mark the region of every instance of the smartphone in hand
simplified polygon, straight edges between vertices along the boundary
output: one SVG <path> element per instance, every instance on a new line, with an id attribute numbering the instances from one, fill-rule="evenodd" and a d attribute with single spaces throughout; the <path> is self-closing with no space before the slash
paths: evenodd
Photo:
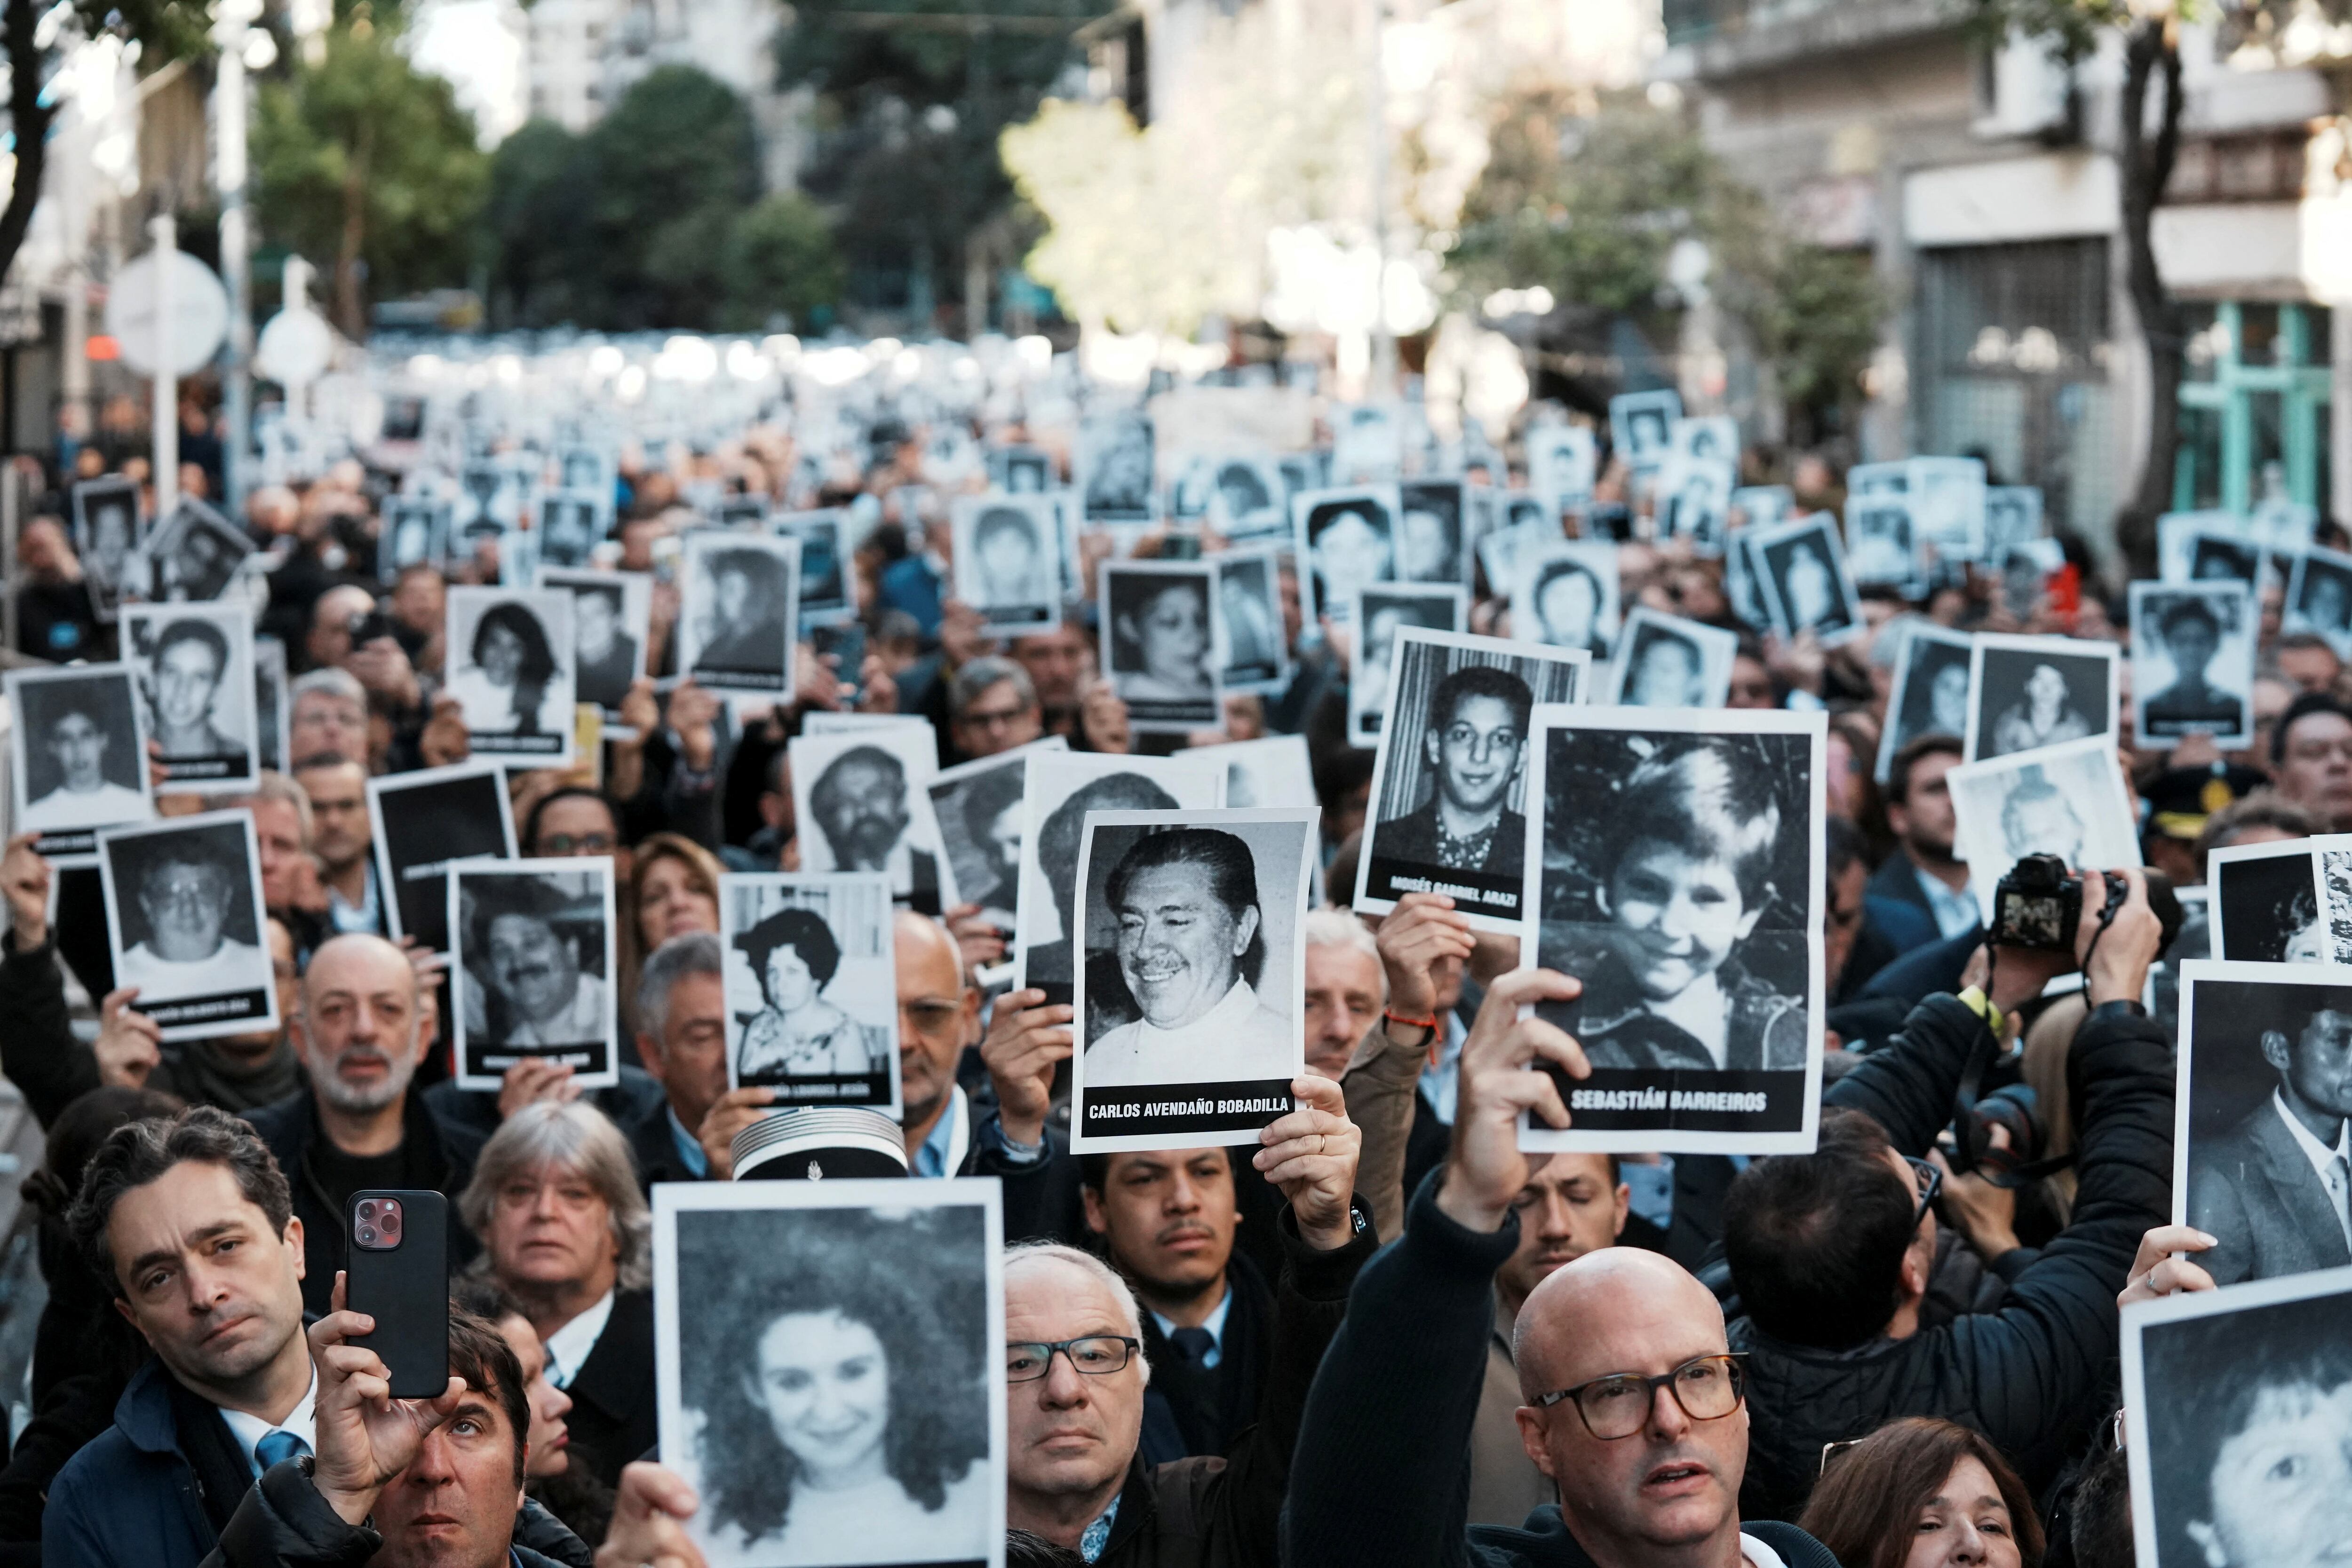
<path id="1" fill-rule="evenodd" d="M 393 1397 L 432 1399 L 445 1391 L 448 1375 L 447 1202 L 441 1193 L 430 1190 L 367 1190 L 353 1195 L 347 1216 L 346 1305 L 375 1319 L 374 1332 L 349 1342 L 373 1350 L 388 1367 Z"/>

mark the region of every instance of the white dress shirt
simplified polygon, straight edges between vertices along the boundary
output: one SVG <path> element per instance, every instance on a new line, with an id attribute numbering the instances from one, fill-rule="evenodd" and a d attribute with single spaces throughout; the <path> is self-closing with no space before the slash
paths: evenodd
<path id="1" fill-rule="evenodd" d="M 614 1292 L 608 1290 L 597 1301 L 544 1339 L 548 1377 L 558 1387 L 568 1388 L 593 1351 L 608 1322 L 614 1306 Z"/>
<path id="2" fill-rule="evenodd" d="M 256 1456 L 257 1446 L 265 1435 L 280 1429 L 299 1437 L 312 1452 L 316 1452 L 315 1404 L 317 1379 L 315 1367 L 311 1371 L 310 1381 L 300 1400 L 283 1421 L 274 1425 L 246 1412 L 221 1407 L 220 1414 L 231 1431 L 246 1460 L 257 1475 L 261 1472 Z"/>
<path id="3" fill-rule="evenodd" d="M 2352 1246 L 2352 1194 L 2347 1187 L 2352 1185 L 2352 1120 L 2339 1125 L 2336 1145 L 2332 1149 L 2319 1142 L 2305 1124 L 2288 1109 L 2280 1092 L 2273 1090 L 2273 1107 L 2317 1175 L 2344 1232 L 2347 1246 Z"/>

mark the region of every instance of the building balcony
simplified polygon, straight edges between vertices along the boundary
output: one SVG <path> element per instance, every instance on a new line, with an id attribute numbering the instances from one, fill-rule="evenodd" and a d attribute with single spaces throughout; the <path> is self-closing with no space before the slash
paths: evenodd
<path id="1" fill-rule="evenodd" d="M 1669 47 L 1657 73 L 1668 78 L 1704 79 L 1727 78 L 1956 30 L 1973 14 L 1969 0 L 1663 0 L 1663 15 Z"/>

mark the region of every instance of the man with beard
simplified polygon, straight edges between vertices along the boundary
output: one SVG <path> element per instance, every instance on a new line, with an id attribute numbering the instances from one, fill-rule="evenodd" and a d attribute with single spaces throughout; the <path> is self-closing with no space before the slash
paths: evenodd
<path id="1" fill-rule="evenodd" d="M 356 934 L 337 936 L 318 948 L 303 978 L 299 1005 L 289 1031 L 309 1079 L 307 1089 L 252 1113 L 250 1119 L 292 1184 L 294 1213 L 302 1222 L 304 1307 L 317 1315 L 327 1312 L 334 1274 L 347 1263 L 344 1216 L 351 1195 L 364 1188 L 462 1190 L 468 1181 L 485 1134 L 456 1119 L 436 1116 L 421 1095 L 410 1092 L 415 1073 L 438 1029 L 426 1023 L 432 1004 L 405 953 L 380 936 Z M 452 1267 L 470 1260 L 477 1243 L 452 1218 Z"/>
<path id="2" fill-rule="evenodd" d="M 908 898 L 927 913 L 937 913 L 939 879 L 936 855 L 908 841 L 911 816 L 904 766 L 895 756 L 874 746 L 859 746 L 843 753 L 827 766 L 810 789 L 810 806 L 832 858 L 829 871 L 887 873 L 894 897 Z"/>
<path id="3" fill-rule="evenodd" d="M 205 1106 L 118 1128 L 92 1158 L 68 1219 L 75 1241 L 112 1287 L 115 1307 L 155 1353 L 129 1383 L 110 1427 L 75 1455 L 51 1484 L 43 1521 L 43 1561 L 54 1568 L 138 1563 L 154 1568 L 194 1568 L 215 1545 L 239 1500 L 268 1465 L 313 1448 L 314 1372 L 302 1328 L 306 1227 L 294 1216 L 287 1177 L 252 1130 L 222 1111 Z"/>

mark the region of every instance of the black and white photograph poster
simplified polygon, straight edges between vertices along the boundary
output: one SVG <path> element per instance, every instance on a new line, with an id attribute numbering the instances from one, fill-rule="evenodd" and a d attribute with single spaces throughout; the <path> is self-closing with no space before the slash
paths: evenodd
<path id="1" fill-rule="evenodd" d="M 1381 915 L 1410 892 L 1449 894 L 1475 928 L 1516 935 L 1522 920 L 1528 802 L 1526 765 L 1531 713 L 1538 704 L 1573 704 L 1589 700 L 1591 654 L 1535 643 L 1408 629 L 1400 634 L 1389 714 L 1376 755 L 1367 834 L 1351 902 L 1357 911 Z"/>
<path id="2" fill-rule="evenodd" d="M 2244 583 L 2210 581 L 2176 585 L 2137 580 L 2128 586 L 2135 733 L 2139 749 L 2168 750 L 2192 733 L 2210 735 L 2221 750 L 2243 749 L 2252 744 L 2252 689 L 2260 619 L 2252 590 Z"/>
<path id="3" fill-rule="evenodd" d="M 598 706 L 606 720 L 606 735 L 626 739 L 633 731 L 614 736 L 622 705 L 634 681 L 646 675 L 654 583 L 650 573 L 541 568 L 537 580 L 540 590 L 567 593 L 571 599 L 575 703 Z"/>
<path id="4" fill-rule="evenodd" d="M 656 1185 L 653 1195 L 654 1292 L 659 1453 L 698 1491 L 702 1506 L 686 1527 L 711 1568 L 851 1568 L 869 1564 L 1003 1568 L 1005 1554 L 1006 1350 L 1003 1306 L 1002 1184 L 992 1177 L 908 1181 L 839 1178 Z"/>
<path id="5" fill-rule="evenodd" d="M 976 905 L 983 917 L 996 925 L 1008 945 L 1015 936 L 1020 884 L 1020 855 L 1023 829 L 1023 793 L 1027 757 L 1034 752 L 1066 752 L 1066 740 L 1055 735 L 1014 749 L 940 771 L 925 785 L 961 904 Z"/>
<path id="6" fill-rule="evenodd" d="M 132 1006 L 159 1025 L 165 1040 L 265 1032 L 280 1025 L 273 964 L 263 929 L 266 915 L 252 813 L 237 809 L 99 831 L 97 841 L 114 983 L 139 990 Z"/>
<path id="7" fill-rule="evenodd" d="M 2352 657 L 2352 556 L 2313 547 L 2297 553 L 2288 581 L 2281 630 L 2286 633 L 2308 632 L 2325 638 L 2340 656 Z"/>
<path id="8" fill-rule="evenodd" d="M 1732 528 L 1750 528 L 1763 529 L 1777 526 L 1797 515 L 1793 489 L 1786 486 L 1740 486 L 1732 492 L 1729 524 Z"/>
<path id="9" fill-rule="evenodd" d="M 1823 886 L 1827 716 L 1822 712 L 1634 710 L 1546 706 L 1535 709 L 1528 771 L 1535 814 L 1522 856 L 1528 894 L 1519 936 L 1526 962 L 1581 978 L 1579 998 L 1537 1005 L 1536 1013 L 1576 1037 L 1594 1071 L 1580 1082 L 1554 1073 L 1570 1117 L 1567 1129 L 1523 1120 L 1519 1144 L 1525 1149 L 1762 1155 L 1811 1151 L 1818 1132 L 1824 1013 Z"/>
<path id="10" fill-rule="evenodd" d="M 1088 415 L 1079 428 L 1075 478 L 1081 495 L 1084 521 L 1089 525 L 1139 525 L 1150 523 L 1156 516 L 1154 429 L 1150 420 L 1139 411 L 1127 410 Z"/>
<path id="11" fill-rule="evenodd" d="M 2166 513 L 2157 519 L 2158 579 L 2167 582 L 2189 582 L 2206 577 L 2224 577 L 2255 582 L 2264 551 L 2253 536 L 2249 520 L 2226 509 Z"/>
<path id="12" fill-rule="evenodd" d="M 534 518 L 538 558 L 541 566 L 579 570 L 590 566 L 593 551 L 604 536 L 604 507 L 609 497 L 558 490 L 539 497 Z"/>
<path id="13" fill-rule="evenodd" d="M 1529 429 L 1524 437 L 1529 491 L 1543 503 L 1548 518 L 1556 525 L 1561 510 L 1582 506 L 1593 494 L 1599 473 L 1597 439 L 1591 430 L 1580 426 L 1550 425 Z"/>
<path id="14" fill-rule="evenodd" d="M 139 484 L 125 477 L 105 477 L 76 483 L 71 491 L 73 543 L 99 620 L 111 622 L 120 601 L 126 593 L 143 596 L 147 590 L 144 523 Z"/>
<path id="15" fill-rule="evenodd" d="M 2040 487 L 2025 486 L 1989 486 L 1985 491 L 1985 535 L 1984 561 L 1997 565 L 2006 559 L 2009 550 L 2043 536 L 2043 497 Z"/>
<path id="16" fill-rule="evenodd" d="M 1105 560 L 1098 569 L 1104 661 L 1111 682 L 1128 708 L 1130 727 L 1136 733 L 1186 733 L 1223 727 L 1222 680 L 1223 650 L 1219 623 L 1216 569 L 1207 561 Z"/>
<path id="17" fill-rule="evenodd" d="M 677 667 L 704 686 L 725 693 L 778 696 L 791 691 L 791 655 L 796 634 L 801 550 L 797 540 L 718 529 L 694 529 L 685 534 Z"/>
<path id="18" fill-rule="evenodd" d="M 1907 501 L 1913 524 L 1922 542 L 1933 546 L 1943 558 L 1958 562 L 1979 559 L 1982 553 L 1986 514 L 1986 465 L 1981 459 L 1969 457 L 1927 456 L 1908 459 Z"/>
<path id="19" fill-rule="evenodd" d="M 2194 1259 L 2221 1285 L 2352 1266 L 2352 1229 L 2347 1229 L 2341 1158 L 2352 1106 L 2352 968 L 2338 965 L 2277 965 L 2204 961 L 2181 966 L 2172 1218 L 2214 1236 L 2219 1245 Z"/>
<path id="20" fill-rule="evenodd" d="M 378 887 L 390 936 L 396 941 L 412 938 L 429 952 L 449 952 L 447 869 L 457 862 L 514 859 L 517 854 L 515 829 L 502 768 L 491 761 L 471 762 L 369 778 L 366 791 Z"/>
<path id="21" fill-rule="evenodd" d="M 1213 460 L 1206 517 L 1209 525 L 1230 540 L 1284 539 L 1289 533 L 1287 491 L 1279 465 L 1270 456 L 1256 455 L 1230 455 Z"/>
<path id="22" fill-rule="evenodd" d="M 385 496 L 383 502 L 383 532 L 376 540 L 376 578 L 389 589 L 409 567 L 436 567 L 449 553 L 449 503 L 444 496 Z"/>
<path id="23" fill-rule="evenodd" d="M 2121 650 L 2112 643 L 2062 637 L 1981 633 L 1973 640 L 1969 721 L 1964 739 L 1968 760 L 1982 760 L 2095 737 L 2104 737 L 2111 748 L 2116 744 Z"/>
<path id="24" fill-rule="evenodd" d="M 1737 462 L 1742 446 L 1737 420 L 1726 414 L 1685 416 L 1673 420 L 1669 428 L 1669 460 L 1680 458 L 1686 462 Z"/>
<path id="25" fill-rule="evenodd" d="M 274 636 L 256 636 L 253 644 L 256 727 L 262 766 L 290 774 L 290 737 L 288 709 L 289 685 L 284 642 Z"/>
<path id="26" fill-rule="evenodd" d="M 1085 818 L 1092 810 L 1205 811 L 1224 806 L 1225 768 L 1214 747 L 1162 758 L 1083 753 L 1031 753 L 1025 759 L 1020 854 L 1021 894 L 1017 910 L 1013 988 L 1040 988 L 1050 1005 L 1070 1005 L 1074 992 L 1072 933 L 1077 928 L 1075 873 Z"/>
<path id="27" fill-rule="evenodd" d="M 1610 670 L 1607 702 L 1614 706 L 1651 708 L 1712 708 L 1723 706 L 1727 697 L 1732 665 L 1738 650 L 1738 635 L 1731 631 L 1666 614 L 1643 606 L 1636 608 L 1628 618 Z"/>
<path id="28" fill-rule="evenodd" d="M 472 755 L 506 758 L 512 766 L 568 768 L 572 762 L 575 708 L 573 595 L 567 590 L 454 586 L 446 594 L 447 691 L 458 699 L 469 732 Z"/>
<path id="29" fill-rule="evenodd" d="M 1956 821 L 1956 853 L 1970 868 L 1970 879 L 1987 927 L 1992 923 L 1992 902 L 1998 883 L 2020 859 L 2032 854 L 2054 854 L 2076 871 L 2109 871 L 2141 864 L 2135 809 L 2110 738 L 2095 736 L 2064 744 L 1956 766 L 1947 775 Z"/>
<path id="30" fill-rule="evenodd" d="M 811 709 L 802 716 L 803 737 L 866 734 L 895 730 L 911 738 L 916 770 L 926 779 L 938 771 L 938 729 L 921 715 L 870 714 L 850 711 Z"/>
<path id="31" fill-rule="evenodd" d="M 617 971 L 614 865 L 610 857 L 580 857 L 451 864 L 447 873 L 447 924 L 453 943 L 450 967 L 456 997 L 455 1051 L 459 1088 L 497 1091 L 507 1070 L 530 1060 L 572 1067 L 572 1082 L 587 1089 L 617 1084 Z"/>
<path id="32" fill-rule="evenodd" d="M 1227 693 L 1277 695 L 1288 687 L 1291 673 L 1280 551 L 1271 547 L 1223 551 L 1207 559 L 1216 574 L 1217 601 L 1225 639 L 1225 663 L 1220 684 Z"/>
<path id="33" fill-rule="evenodd" d="M 2338 1561 L 2352 1532 L 2352 1486 L 2347 1486 L 2347 1452 L 2352 1450 L 2352 1351 L 2343 1329 L 2352 1310 L 2352 1270 L 2328 1270 L 2218 1291 L 2179 1293 L 2126 1307 L 2121 1315 L 2122 1384 L 2133 1542 L 2137 1568 L 2314 1568 Z"/>
<path id="34" fill-rule="evenodd" d="M 1895 657 L 1889 705 L 1890 720 L 1883 735 L 1874 777 L 1881 785 L 1887 783 L 1894 756 L 1921 735 L 1944 735 L 1964 742 L 1969 725 L 1973 638 L 1969 633 L 1954 632 L 1919 617 L 1906 619 L 1901 632 L 1903 641 Z"/>
<path id="35" fill-rule="evenodd" d="M 959 903 L 951 866 L 945 861 L 929 796 L 922 788 L 937 771 L 935 737 L 908 726 L 891 726 L 842 733 L 796 736 L 787 745 L 802 871 L 812 873 L 883 873 L 893 894 L 923 913 L 936 914 Z"/>
<path id="36" fill-rule="evenodd" d="M 2191 533 L 2187 543 L 2187 566 L 2183 576 L 2165 580 L 2197 581 L 2239 581 L 2258 588 L 2266 584 L 2266 552 L 2259 541 L 2241 535 L 2205 528 Z"/>
<path id="37" fill-rule="evenodd" d="M 2315 905 L 2322 921 L 2325 935 L 2320 961 L 2340 965 L 2352 964 L 2352 833 L 2316 835 L 2306 841 L 2312 853 Z"/>
<path id="38" fill-rule="evenodd" d="M 730 874 L 721 877 L 719 890 L 728 1086 L 772 1088 L 778 1106 L 855 1105 L 882 1111 L 896 1121 L 900 1113 L 892 893 L 887 878 L 877 873 Z"/>
<path id="39" fill-rule="evenodd" d="M 146 542 L 148 588 L 145 596 L 160 601 L 206 601 L 220 599 L 255 547 L 250 536 L 204 502 L 184 496 L 172 516 L 157 527 Z"/>
<path id="40" fill-rule="evenodd" d="M 1370 584 L 1394 579 L 1394 535 L 1402 501 L 1397 485 L 1373 486 L 1307 491 L 1292 497 L 1297 559 L 1303 563 L 1302 589 L 1311 589 L 1311 597 L 1303 597 L 1308 622 L 1320 615 L 1338 620 L 1355 591 Z"/>
<path id="41" fill-rule="evenodd" d="M 1914 528 L 1910 499 L 1903 495 L 1849 497 L 1844 517 L 1848 569 L 1856 585 L 1893 585 L 1916 597 L 1926 586 L 1927 572 L 1923 537 Z"/>
<path id="42" fill-rule="evenodd" d="M 845 507 L 793 513 L 777 519 L 772 526 L 778 536 L 795 540 L 800 545 L 798 612 L 801 628 L 855 620 L 850 519 Z"/>
<path id="43" fill-rule="evenodd" d="M 993 487 L 1013 494 L 1038 494 L 1052 488 L 1055 467 L 1052 455 L 1041 448 L 1031 446 L 992 446 L 986 455 L 990 480 Z"/>
<path id="44" fill-rule="evenodd" d="M 955 497 L 951 517 L 955 596 L 978 610 L 990 632 L 1014 635 L 1057 629 L 1061 617 L 1058 513 L 1052 500 L 1044 496 L 967 495 Z"/>
<path id="45" fill-rule="evenodd" d="M 1076 1009 L 1081 1033 L 1073 1072 L 1072 1146 L 1078 1154 L 1256 1144 L 1259 1130 L 1295 1108 L 1289 1084 L 1304 1071 L 1305 918 L 1318 848 L 1318 807 L 1194 812 L 1116 811 L 1090 813 L 1083 825 L 1076 880 L 1084 895 L 1084 962 L 1075 967 Z"/>
<path id="46" fill-rule="evenodd" d="M 123 658 L 135 671 L 149 737 L 156 744 L 165 779 L 159 793 L 223 793 L 252 784 L 262 765 L 256 718 L 252 609 L 245 604 L 124 604 L 119 612 Z"/>
<path id="47" fill-rule="evenodd" d="M 1635 470 L 1653 470 L 1664 460 L 1670 447 L 1674 423 L 1683 417 L 1680 395 L 1671 388 L 1621 395 L 1610 399 L 1609 416 L 1613 456 Z"/>
<path id="48" fill-rule="evenodd" d="M 1730 499 L 1738 481 L 1736 463 L 1729 457 L 1690 456 L 1676 451 L 1660 466 L 1655 482 L 1654 517 L 1657 539 L 1684 541 L 1698 556 L 1715 558 L 1723 555 L 1728 527 Z M 1685 425 L 1701 423 L 1685 421 Z"/>
<path id="49" fill-rule="evenodd" d="M 1317 804 L 1309 746 L 1305 737 L 1294 735 L 1276 735 L 1218 746 L 1212 754 L 1227 767 L 1224 803 L 1228 809 L 1305 806 Z"/>
<path id="50" fill-rule="evenodd" d="M 146 759 L 147 733 L 134 672 L 125 664 L 7 670 L 1 676 L 11 709 L 9 735 L 13 831 L 40 834 L 35 849 L 46 859 L 88 865 L 96 853 L 96 829 L 148 821 L 155 815 Z"/>
<path id="51" fill-rule="evenodd" d="M 1757 565 L 1759 594 L 1773 629 L 1788 640 L 1810 631 L 1826 646 L 1834 646 L 1861 634 L 1865 628 L 1834 519 L 1822 512 L 1750 536 L 1750 560 Z"/>
<path id="52" fill-rule="evenodd" d="M 1410 627 L 1450 632 L 1467 632 L 1468 591 L 1459 584 L 1447 586 L 1394 583 L 1361 589 L 1350 616 L 1358 644 L 1349 665 L 1347 739 L 1350 746 L 1368 750 L 1377 746 L 1391 686 L 1394 652 L 1400 630 Z"/>
<path id="53" fill-rule="evenodd" d="M 1401 511 L 1395 578 L 1402 582 L 1469 585 L 1474 561 L 1470 535 L 1467 486 L 1461 478 L 1424 478 L 1403 481 L 1400 486 Z"/>
<path id="54" fill-rule="evenodd" d="M 1517 563 L 1520 575 L 1509 588 L 1512 596 L 1510 628 L 1519 640 L 1602 654 L 1613 645 L 1620 630 L 1620 585 L 1617 546 L 1605 540 L 1552 540 L 1520 555 Z"/>
<path id="55" fill-rule="evenodd" d="M 2232 962 L 2316 964 L 2328 962 L 2333 946 L 2325 911 L 2316 895 L 2317 867 L 2314 839 L 2294 839 L 2216 847 L 2208 857 L 2209 919 L 2212 956 Z"/>

